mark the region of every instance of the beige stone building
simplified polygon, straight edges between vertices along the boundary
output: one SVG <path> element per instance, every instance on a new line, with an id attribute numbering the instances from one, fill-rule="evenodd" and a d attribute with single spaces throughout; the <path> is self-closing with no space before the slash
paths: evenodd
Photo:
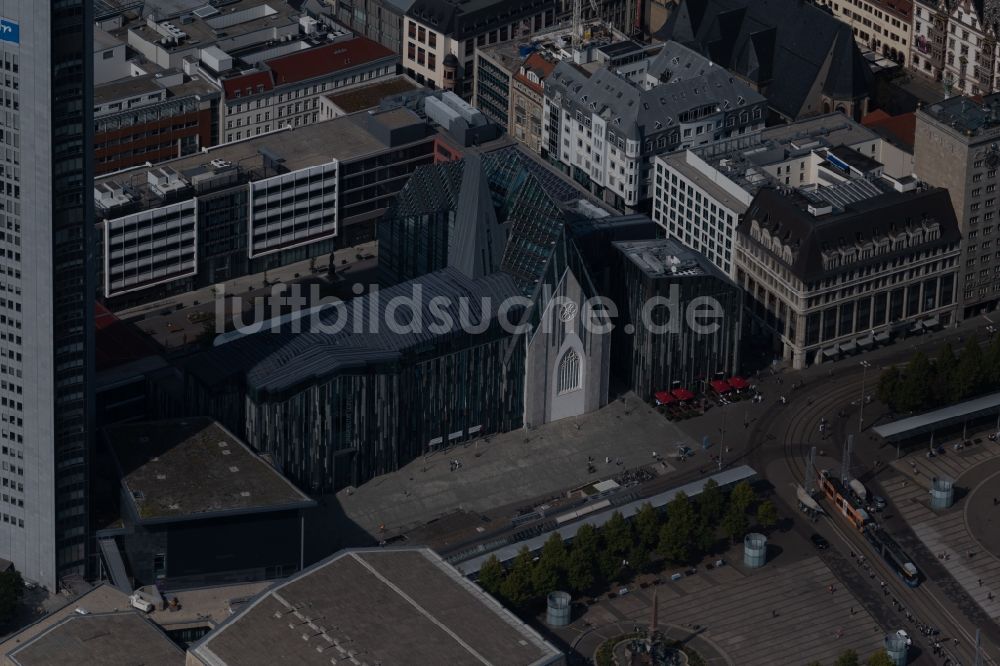
<path id="1" fill-rule="evenodd" d="M 912 37 L 913 3 L 909 0 L 818 0 L 818 4 L 829 8 L 837 18 L 851 26 L 859 47 L 881 54 L 905 66 L 909 62 Z"/>
<path id="2" fill-rule="evenodd" d="M 1000 46 L 998 42 L 997 26 L 1000 19 L 1000 0 L 915 0 L 911 69 L 925 76 L 941 82 L 954 94 L 965 95 L 987 94 L 1000 89 Z"/>
<path id="3" fill-rule="evenodd" d="M 862 177 L 820 189 L 791 191 L 768 187 L 759 191 L 738 226 L 736 259 L 737 281 L 748 295 L 753 333 L 769 339 L 775 352 L 797 369 L 890 343 L 895 337 L 947 325 L 955 320 L 957 306 L 955 292 L 959 267 L 959 232 L 946 190 L 928 189 L 897 181 L 891 184 Z"/>
<path id="4" fill-rule="evenodd" d="M 510 123 L 510 134 L 519 141 L 525 144 L 533 151 L 540 154 L 542 147 L 542 131 L 544 107 L 544 80 L 555 68 L 556 63 L 539 53 L 534 53 L 527 58 L 513 77 L 511 89 L 512 93 Z"/>
<path id="5" fill-rule="evenodd" d="M 1000 161 L 1000 94 L 994 94 L 979 102 L 963 97 L 955 97 L 917 111 L 914 153 L 916 175 L 927 183 L 948 189 L 962 235 L 962 273 L 960 295 L 965 318 L 996 309 L 1000 301 L 1000 199 L 997 190 Z"/>
<path id="6" fill-rule="evenodd" d="M 407 13 L 404 27 L 402 59 L 404 71 L 418 82 L 431 88 L 452 90 L 468 101 L 473 95 L 474 59 L 477 48 L 489 45 L 527 39 L 530 35 L 554 24 L 558 3 L 554 0 L 470 0 L 466 2 L 455 2 L 451 0 L 416 0 Z"/>

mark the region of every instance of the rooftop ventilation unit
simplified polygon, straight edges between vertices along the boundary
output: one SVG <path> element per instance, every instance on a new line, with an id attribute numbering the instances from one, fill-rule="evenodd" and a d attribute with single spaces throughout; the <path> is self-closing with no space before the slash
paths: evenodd
<path id="1" fill-rule="evenodd" d="M 186 182 L 176 171 L 169 167 L 164 166 L 151 169 L 147 172 L 147 180 L 150 187 L 154 192 L 162 196 L 182 189 L 187 186 Z"/>

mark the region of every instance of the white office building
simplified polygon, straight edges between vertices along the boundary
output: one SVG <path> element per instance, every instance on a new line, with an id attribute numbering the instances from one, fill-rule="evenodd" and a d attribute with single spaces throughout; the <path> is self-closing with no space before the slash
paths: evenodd
<path id="1" fill-rule="evenodd" d="M 875 133 L 840 113 L 834 113 L 695 148 L 656 157 L 652 219 L 664 228 L 667 235 L 704 254 L 718 268 L 735 279 L 735 229 L 757 191 L 763 185 L 791 188 L 834 185 L 830 162 L 837 160 L 836 149 L 846 147 L 869 159 L 871 163 L 859 166 L 863 169 L 879 168 L 892 178 L 905 179 L 913 172 L 913 157 Z"/>
<path id="2" fill-rule="evenodd" d="M 613 206 L 630 210 L 639 209 L 653 197 L 652 178 L 654 156 L 755 132 L 764 126 L 767 100 L 724 69 L 679 43 L 667 42 L 661 52 L 629 78 L 604 67 L 591 74 L 569 62 L 560 62 L 546 79 L 542 139 L 550 159 Z"/>
<path id="3" fill-rule="evenodd" d="M 88 573 L 88 471 L 92 414 L 93 279 L 89 257 L 93 209 L 87 190 L 92 176 L 93 3 L 89 0 L 7 0 L 0 5 L 0 66 L 4 70 L 0 119 L 5 148 L 0 154 L 0 254 L 0 464 L 0 556 L 11 561 L 23 577 L 55 590 L 60 578 Z"/>

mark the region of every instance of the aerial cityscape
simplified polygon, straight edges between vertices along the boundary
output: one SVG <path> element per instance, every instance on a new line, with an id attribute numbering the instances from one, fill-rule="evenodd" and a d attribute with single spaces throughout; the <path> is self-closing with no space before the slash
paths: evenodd
<path id="1" fill-rule="evenodd" d="M 1000 666 L 1000 0 L 5 0 L 0 3 L 0 439 L 0 666 L 577 666 Z"/>

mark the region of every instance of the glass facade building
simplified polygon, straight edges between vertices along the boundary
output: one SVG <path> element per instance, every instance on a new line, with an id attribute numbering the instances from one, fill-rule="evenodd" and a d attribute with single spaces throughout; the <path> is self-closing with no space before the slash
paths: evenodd
<path id="1" fill-rule="evenodd" d="M 616 254 L 616 303 L 619 310 L 619 320 L 612 343 L 613 363 L 621 380 L 642 399 L 650 400 L 654 392 L 679 388 L 703 390 L 709 380 L 729 377 L 738 373 L 740 339 L 742 327 L 742 291 L 704 257 L 673 239 L 614 243 Z M 713 319 L 689 317 L 692 308 L 712 308 L 719 316 Z M 697 324 L 715 323 L 710 329 L 701 330 Z"/>

